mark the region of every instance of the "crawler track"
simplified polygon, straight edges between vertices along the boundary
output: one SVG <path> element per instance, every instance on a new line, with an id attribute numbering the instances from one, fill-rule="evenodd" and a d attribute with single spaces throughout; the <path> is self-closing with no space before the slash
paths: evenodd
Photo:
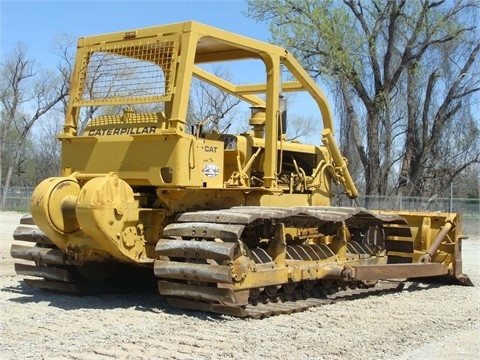
<path id="1" fill-rule="evenodd" d="M 18 275 L 24 276 L 24 281 L 27 285 L 38 288 L 78 294 L 82 292 L 80 287 L 76 282 L 72 273 L 72 269 L 67 263 L 67 255 L 57 248 L 34 223 L 32 217 L 29 215 L 23 217 L 20 222 L 20 226 L 15 229 L 13 236 L 15 241 L 11 247 L 11 257 L 22 261 L 15 263 L 15 270 Z"/>
<path id="2" fill-rule="evenodd" d="M 15 230 L 13 235 L 14 239 L 10 252 L 12 257 L 18 261 L 14 264 L 17 275 L 23 276 L 25 284 L 32 287 L 46 290 L 50 290 L 78 295 L 84 295 L 141 290 L 147 288 L 153 288 L 155 280 L 150 267 L 146 268 L 115 263 L 94 263 L 74 264 L 70 262 L 66 254 L 55 246 L 34 223 L 30 214 L 22 218 L 19 225 Z"/>
<path id="3" fill-rule="evenodd" d="M 155 261 L 154 268 L 158 281 L 159 292 L 174 306 L 195 310 L 208 311 L 241 317 L 260 318 L 306 310 L 308 308 L 358 296 L 370 295 L 397 288 L 398 283 L 382 282 L 378 289 L 372 289 L 370 284 L 345 280 L 338 256 L 329 246 L 321 243 L 308 243 L 307 239 L 315 234 L 316 229 L 321 229 L 322 234 L 334 232 L 335 224 L 346 224 L 351 232 L 366 237 L 370 229 L 379 229 L 388 224 L 398 226 L 406 223 L 399 216 L 386 216 L 378 215 L 360 208 L 306 207 L 278 208 L 252 207 L 237 207 L 225 210 L 194 212 L 181 215 L 177 223 L 171 224 L 164 229 L 164 239 L 159 240 L 156 248 L 159 259 Z M 382 259 L 373 253 L 370 246 L 356 241 L 348 241 L 345 257 L 357 263 L 374 263 Z M 291 229 L 298 229 L 297 239 L 287 241 L 283 244 L 264 244 L 264 239 L 277 237 L 278 224 Z"/>
<path id="4" fill-rule="evenodd" d="M 283 208 L 240 207 L 219 211 L 207 211 L 183 214 L 177 222 L 166 227 L 156 247 L 158 258 L 153 265 L 155 269 L 121 265 L 117 263 L 91 263 L 77 264 L 70 262 L 66 254 L 56 247 L 35 225 L 30 215 L 24 217 L 15 231 L 11 254 L 16 260 L 15 271 L 24 277 L 25 284 L 38 288 L 82 295 L 144 289 L 157 281 L 160 294 L 172 305 L 181 308 L 219 313 L 233 316 L 257 319 L 303 311 L 309 308 L 348 300 L 402 290 L 403 283 L 382 281 L 375 284 L 345 279 L 338 269 L 338 256 L 326 244 L 309 242 L 305 240 L 315 235 L 319 228 L 324 234 L 334 230 L 334 224 L 346 224 L 352 232 L 359 231 L 365 233 L 368 228 L 392 225 L 389 233 L 395 235 L 395 229 L 405 234 L 404 222 L 399 216 L 382 216 L 357 208 L 307 207 Z M 288 240 L 281 253 L 264 245 L 263 240 L 273 235 L 277 236 L 278 224 L 299 230 L 297 238 Z M 378 259 L 369 246 L 361 242 L 348 241 L 346 258 L 367 262 Z M 250 280 L 250 285 L 243 287 L 235 285 Z"/>
<path id="5" fill-rule="evenodd" d="M 390 293 L 401 292 L 404 288 L 405 282 L 392 282 L 382 281 L 374 286 L 366 288 L 362 288 L 351 290 L 340 291 L 334 295 L 330 295 L 320 298 L 311 297 L 292 301 L 279 302 L 271 303 L 271 302 L 255 304 L 249 304 L 243 307 L 238 307 L 204 303 L 196 301 L 180 299 L 168 299 L 169 303 L 174 306 L 192 310 L 206 311 L 238 317 L 258 319 L 285 314 L 290 314 L 304 311 L 310 308 L 346 301 L 364 298 L 371 296 L 378 296 Z"/>

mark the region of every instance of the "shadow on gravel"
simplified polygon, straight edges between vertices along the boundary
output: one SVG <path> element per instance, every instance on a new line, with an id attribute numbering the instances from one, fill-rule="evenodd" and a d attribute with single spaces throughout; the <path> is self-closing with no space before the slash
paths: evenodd
<path id="1" fill-rule="evenodd" d="M 6 300 L 20 304 L 39 303 L 45 302 L 50 306 L 69 311 L 83 309 L 103 310 L 124 309 L 132 309 L 142 312 L 158 314 L 162 313 L 177 316 L 186 316 L 195 318 L 205 321 L 223 322 L 240 319 L 229 316 L 193 310 L 180 309 L 169 305 L 167 301 L 159 295 L 156 289 L 145 290 L 133 292 L 123 292 L 94 295 L 73 295 L 35 288 L 26 285 L 23 281 L 19 281 L 17 286 L 9 286 L 0 289 L 1 292 L 16 294 L 16 297 Z M 346 301 L 353 301 L 371 296 L 380 297 L 393 293 L 410 292 L 416 292 L 439 288 L 447 285 L 432 283 L 412 282 L 408 281 L 394 290 L 384 291 L 379 289 L 375 295 L 359 294 L 353 294 L 345 298 Z M 333 304 L 325 306 L 333 306 Z"/>
<path id="2" fill-rule="evenodd" d="M 158 314 L 162 313 L 175 316 L 187 316 L 206 321 L 227 321 L 233 319 L 222 315 L 182 309 L 171 306 L 167 302 L 155 289 L 134 292 L 116 293 L 93 295 L 73 295 L 35 288 L 26 285 L 23 281 L 19 281 L 17 286 L 8 286 L 0 288 L 0 292 L 15 294 L 15 297 L 7 300 L 19 304 L 32 304 L 46 303 L 50 306 L 68 311 L 72 311 L 84 309 L 100 310 L 129 309 L 131 308 L 137 311 L 148 313 Z"/>
<path id="3" fill-rule="evenodd" d="M 22 281 L 19 281 L 17 286 L 9 286 L 1 288 L 0 292 L 15 294 L 17 297 L 6 300 L 20 304 L 28 304 L 32 303 L 36 304 L 44 302 L 50 306 L 69 311 L 84 309 L 101 310 L 126 309 L 132 308 L 137 311 L 158 314 L 163 313 L 171 315 L 181 316 L 186 315 L 202 320 L 211 321 L 219 321 L 226 320 L 223 315 L 180 309 L 169 305 L 165 299 L 158 293 L 156 288 L 148 290 L 92 295 L 81 295 L 67 294 L 54 291 L 38 289 L 27 285 Z"/>
<path id="4" fill-rule="evenodd" d="M 451 286 L 451 284 L 446 285 L 446 284 L 431 282 L 420 282 L 416 281 L 414 282 L 409 282 L 405 283 L 405 285 L 402 291 L 413 292 L 415 292 L 425 290 L 435 289 L 441 287 L 447 286 Z"/>
<path id="5" fill-rule="evenodd" d="M 121 292 L 93 295 L 83 295 L 67 294 L 54 291 L 44 290 L 28 286 L 23 281 L 19 281 L 17 286 L 9 286 L 1 288 L 0 291 L 16 294 L 19 296 L 8 300 L 14 302 L 21 304 L 47 302 L 51 306 L 57 307 L 65 310 L 88 309 L 104 309 L 127 308 L 135 308 L 136 310 L 148 312 L 163 312 L 163 307 L 171 307 L 161 297 L 155 289 L 132 292 Z"/>

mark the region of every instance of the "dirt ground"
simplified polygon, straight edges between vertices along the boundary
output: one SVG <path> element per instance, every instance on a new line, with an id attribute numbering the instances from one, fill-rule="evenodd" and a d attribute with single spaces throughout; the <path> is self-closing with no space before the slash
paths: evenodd
<path id="1" fill-rule="evenodd" d="M 80 297 L 56 294 L 26 287 L 13 270 L 13 261 L 9 253 L 13 232 L 22 214 L 0 211 L 0 359 L 250 359 L 477 359 L 480 351 L 480 234 L 465 241 L 463 248 L 464 270 L 477 287 L 446 286 L 410 287 L 402 292 L 329 305 L 299 313 L 260 320 L 247 320 L 171 308 L 154 290 L 138 293 Z"/>

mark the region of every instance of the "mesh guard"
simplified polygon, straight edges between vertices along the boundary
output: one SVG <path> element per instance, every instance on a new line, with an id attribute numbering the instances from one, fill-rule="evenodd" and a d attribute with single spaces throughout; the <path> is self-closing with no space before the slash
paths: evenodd
<path id="1" fill-rule="evenodd" d="M 80 85 L 74 99 L 75 106 L 108 105 L 131 103 L 147 103 L 169 101 L 172 95 L 178 51 L 178 38 L 163 38 L 156 41 L 134 40 L 120 44 L 84 46 L 82 54 L 82 68 L 79 75 Z"/>

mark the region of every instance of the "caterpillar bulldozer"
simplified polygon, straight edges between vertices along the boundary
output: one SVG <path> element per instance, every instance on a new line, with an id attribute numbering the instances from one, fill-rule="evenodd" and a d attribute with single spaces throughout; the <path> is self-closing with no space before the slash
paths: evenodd
<path id="1" fill-rule="evenodd" d="M 25 216 L 15 231 L 11 254 L 16 260 L 16 272 L 23 276 L 26 284 L 40 288 L 79 294 L 135 287 L 143 280 L 158 287 L 159 293 L 176 307 L 245 317 L 258 318 L 297 311 L 326 303 L 337 294 L 367 293 L 389 281 L 397 285 L 408 279 L 474 285 L 462 271 L 461 246 L 463 238 L 460 213 L 375 211 L 356 206 L 332 207 L 335 186 L 346 196 L 355 200 L 358 192 L 334 137 L 332 114 L 326 96 L 294 57 L 285 49 L 195 22 L 185 22 L 79 39 L 64 127 L 58 138 L 61 143 L 61 176 L 46 179 L 38 185 L 31 198 L 31 216 Z M 189 125 L 189 107 L 194 79 L 236 98 L 250 110 L 244 118 L 245 132 L 236 135 L 206 130 L 205 122 Z M 323 124 L 318 146 L 286 140 L 286 93 L 300 92 L 311 98 L 318 108 L 317 120 Z M 244 64 L 236 83 L 218 77 L 211 69 L 214 64 L 232 61 Z M 262 81 L 253 83 L 247 81 L 251 61 L 265 69 Z M 282 73 L 288 74 L 287 82 L 282 80 Z"/>

